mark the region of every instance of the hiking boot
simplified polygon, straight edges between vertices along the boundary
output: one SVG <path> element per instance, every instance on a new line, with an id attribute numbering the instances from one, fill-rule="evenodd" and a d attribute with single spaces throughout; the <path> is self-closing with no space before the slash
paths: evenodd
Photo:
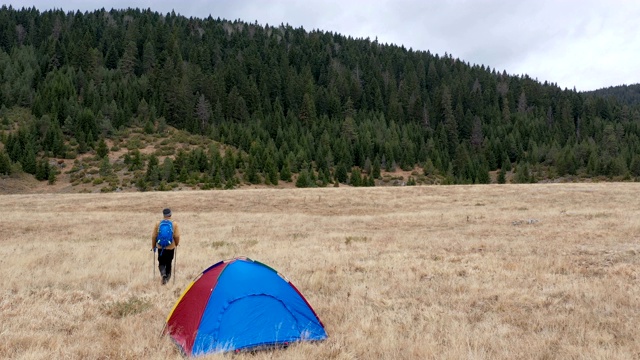
<path id="1" fill-rule="evenodd" d="M 165 276 L 163 276 L 162 279 L 162 285 L 164 285 L 168 283 L 169 279 L 169 277 Z"/>
<path id="2" fill-rule="evenodd" d="M 166 266 L 164 265 L 160 265 L 159 268 L 160 273 L 163 278 L 167 276 L 166 270 Z"/>

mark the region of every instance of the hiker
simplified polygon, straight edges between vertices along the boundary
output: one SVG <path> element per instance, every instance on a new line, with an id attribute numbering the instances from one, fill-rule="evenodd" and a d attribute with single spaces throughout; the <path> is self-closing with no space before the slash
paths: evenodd
<path id="1" fill-rule="evenodd" d="M 178 225 L 175 221 L 171 220 L 172 212 L 169 208 L 163 209 L 163 220 L 157 222 L 154 228 L 152 238 L 152 251 L 158 251 L 158 266 L 162 279 L 162 283 L 163 285 L 167 283 L 171 277 L 172 263 L 174 256 L 174 252 L 180 241 L 180 234 Z"/>

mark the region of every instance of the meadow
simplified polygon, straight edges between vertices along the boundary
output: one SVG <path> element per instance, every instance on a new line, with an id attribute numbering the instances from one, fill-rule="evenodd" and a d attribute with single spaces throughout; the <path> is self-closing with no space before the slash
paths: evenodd
<path id="1" fill-rule="evenodd" d="M 236 355 L 210 355 L 204 359 L 640 359 L 640 290 L 639 283 L 640 183 L 583 183 L 561 184 L 292 189 L 251 189 L 224 191 L 139 192 L 98 194 L 29 194 L 0 196 L 0 359 L 179 359 L 183 358 L 169 338 L 160 336 L 168 313 L 187 285 L 204 269 L 221 260 L 243 255 L 267 264 L 286 276 L 304 295 L 323 322 L 330 337 L 322 343 L 296 343 L 287 349 Z M 170 207 L 183 234 L 170 284 L 162 286 L 150 248 L 152 228 L 164 207 Z"/>

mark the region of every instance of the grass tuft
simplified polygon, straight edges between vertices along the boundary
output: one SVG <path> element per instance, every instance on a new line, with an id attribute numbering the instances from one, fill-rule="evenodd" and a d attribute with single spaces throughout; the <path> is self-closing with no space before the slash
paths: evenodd
<path id="1" fill-rule="evenodd" d="M 135 315 L 141 313 L 145 311 L 151 307 L 151 302 L 140 298 L 135 296 L 132 296 L 127 300 L 110 303 L 103 306 L 103 312 L 107 315 L 117 319 L 123 318 L 131 315 Z"/>
<path id="2" fill-rule="evenodd" d="M 370 239 L 368 237 L 364 236 L 347 236 L 345 239 L 345 244 L 348 245 L 355 242 L 368 242 Z"/>

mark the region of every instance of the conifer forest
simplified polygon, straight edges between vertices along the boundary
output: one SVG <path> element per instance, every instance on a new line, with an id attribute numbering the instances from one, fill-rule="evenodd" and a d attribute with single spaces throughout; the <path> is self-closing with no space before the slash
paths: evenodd
<path id="1" fill-rule="evenodd" d="M 640 89 L 634 85 L 587 92 L 559 88 L 555 83 L 543 83 L 524 74 L 511 74 L 491 68 L 491 64 L 471 64 L 445 53 L 441 55 L 366 38 L 354 38 L 326 31 L 311 31 L 282 24 L 260 24 L 209 17 L 200 19 L 139 9 L 86 12 L 41 11 L 0 7 L 0 177 L 23 172 L 45 181 L 55 182 L 56 160 L 92 155 L 105 173 L 116 171 L 118 162 L 134 176 L 138 189 L 164 189 L 168 184 L 191 183 L 207 188 L 233 188 L 243 183 L 272 185 L 289 181 L 300 187 L 348 185 L 373 187 L 383 172 L 418 170 L 420 178 L 441 184 L 526 183 L 567 179 L 613 181 L 633 181 L 640 177 Z M 207 139 L 209 145 L 167 149 L 146 155 L 130 147 L 122 159 L 109 161 L 107 155 L 114 150 L 114 141 L 133 129 L 161 136 L 172 129 Z"/>

